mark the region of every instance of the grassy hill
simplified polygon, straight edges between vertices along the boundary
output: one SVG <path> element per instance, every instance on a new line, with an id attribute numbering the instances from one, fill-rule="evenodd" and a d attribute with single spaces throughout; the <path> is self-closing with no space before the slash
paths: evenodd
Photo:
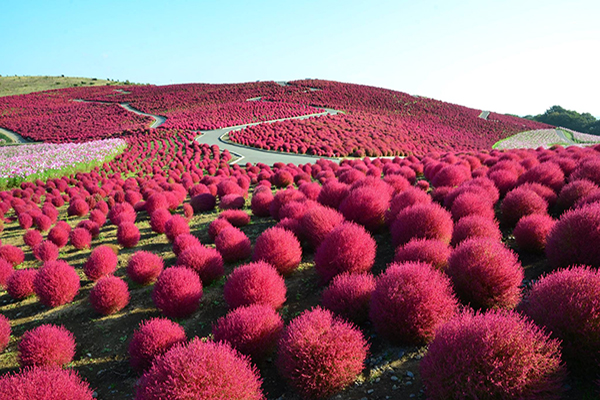
<path id="1" fill-rule="evenodd" d="M 92 78 L 71 77 L 57 76 L 0 76 L 0 97 L 14 95 L 18 95 L 47 90 L 81 86 L 97 86 L 116 85 L 131 84 L 128 82 L 123 82 Z"/>

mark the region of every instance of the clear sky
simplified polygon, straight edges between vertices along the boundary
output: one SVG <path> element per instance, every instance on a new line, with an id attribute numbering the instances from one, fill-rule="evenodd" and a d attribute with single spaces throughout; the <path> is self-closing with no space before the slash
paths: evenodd
<path id="1" fill-rule="evenodd" d="M 0 75 L 57 75 L 107 78 L 157 84 L 200 82 L 216 83 L 315 78 L 372 85 L 434 98 L 480 109 L 523 115 L 541 113 L 554 104 L 600 117 L 600 0 L 511 0 L 379 1 L 375 0 L 311 1 L 181 1 L 2 0 L 0 11 Z"/>

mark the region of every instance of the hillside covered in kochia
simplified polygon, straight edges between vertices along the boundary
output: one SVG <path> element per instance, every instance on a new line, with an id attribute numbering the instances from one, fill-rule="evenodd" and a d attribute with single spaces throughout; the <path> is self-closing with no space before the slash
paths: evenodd
<path id="1" fill-rule="evenodd" d="M 549 125 L 524 119 L 492 113 L 487 119 L 479 118 L 481 111 L 440 101 L 376 87 L 319 80 L 299 80 L 282 85 L 274 82 L 262 82 L 231 84 L 188 84 L 161 86 L 118 86 L 78 87 L 0 98 L 0 127 L 7 128 L 33 140 L 55 142 L 92 140 L 126 135 L 148 126 L 150 119 L 125 110 L 117 104 L 127 103 L 143 112 L 167 117 L 162 127 L 189 130 L 204 130 L 314 114 L 328 107 L 342 112 L 336 116 L 323 116 L 251 127 L 230 133 L 230 141 L 264 149 L 322 156 L 366 156 L 422 155 L 432 151 L 475 151 L 488 149 L 499 140 L 523 131 L 548 128 Z"/>

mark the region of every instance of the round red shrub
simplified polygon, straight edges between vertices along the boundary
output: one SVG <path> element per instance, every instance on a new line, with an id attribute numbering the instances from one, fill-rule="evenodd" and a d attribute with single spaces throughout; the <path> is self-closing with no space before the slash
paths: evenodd
<path id="1" fill-rule="evenodd" d="M 299 185 L 299 189 L 307 198 L 316 202 L 321 190 L 321 186 L 316 182 L 306 182 Z"/>
<path id="2" fill-rule="evenodd" d="M 534 214 L 547 214 L 548 203 L 534 191 L 519 187 L 508 192 L 501 205 L 502 221 L 508 226 L 513 226 L 524 216 Z"/>
<path id="3" fill-rule="evenodd" d="M 106 276 L 98 280 L 98 281 L 90 292 L 90 302 L 95 311 L 103 315 L 108 315 L 113 314 L 121 310 L 129 303 L 130 297 L 128 287 L 126 282 L 120 278 L 113 276 Z"/>
<path id="4" fill-rule="evenodd" d="M 574 180 L 564 186 L 560 191 L 557 202 L 559 209 L 562 211 L 572 208 L 580 200 L 584 198 L 600 188 L 598 186 L 589 180 L 582 179 L 580 180 Z"/>
<path id="5" fill-rule="evenodd" d="M 118 257 L 112 247 L 104 245 L 102 245 L 95 248 L 91 253 L 83 268 L 85 274 L 91 281 L 96 281 L 104 276 L 111 275 L 115 272 L 118 264 Z"/>
<path id="6" fill-rule="evenodd" d="M 539 183 L 526 183 L 518 186 L 521 188 L 530 190 L 535 192 L 547 202 L 549 208 L 552 208 L 556 204 L 558 196 L 550 187 L 543 185 Z"/>
<path id="7" fill-rule="evenodd" d="M 62 326 L 57 326 L 49 324 L 45 324 L 24 333 L 18 347 L 19 354 L 18 359 L 21 367 L 34 366 L 57 366 L 61 367 L 71 362 L 75 354 L 75 340 L 72 333 Z"/>
<path id="8" fill-rule="evenodd" d="M 14 268 L 11 263 L 2 258 L 0 258 L 0 286 L 1 286 L 5 287 L 7 281 L 11 274 L 15 271 Z"/>
<path id="9" fill-rule="evenodd" d="M 143 371 L 149 369 L 156 357 L 162 355 L 176 344 L 184 343 L 186 340 L 186 335 L 182 326 L 166 318 L 153 318 L 141 322 L 138 328 L 134 333 L 128 348 L 131 366 L 137 371 Z"/>
<path id="10" fill-rule="evenodd" d="M 198 213 L 210 211 L 214 209 L 216 205 L 216 198 L 213 194 L 209 193 L 201 193 L 191 198 L 190 203 L 194 211 L 194 212 Z"/>
<path id="11" fill-rule="evenodd" d="M 520 250 L 531 252 L 543 252 L 546 246 L 546 239 L 552 228 L 556 222 L 553 218 L 548 215 L 538 214 L 534 214 L 525 216 L 519 220 L 513 232 L 517 245 Z"/>
<path id="12" fill-rule="evenodd" d="M 434 239 L 413 239 L 406 244 L 397 248 L 395 252 L 395 256 L 394 261 L 398 263 L 409 262 L 419 262 L 428 263 L 436 269 L 443 270 L 447 265 L 451 250 L 447 243 Z"/>
<path id="13" fill-rule="evenodd" d="M 222 210 L 239 209 L 243 208 L 245 204 L 245 200 L 244 197 L 238 194 L 229 194 L 220 198 L 219 206 Z"/>
<path id="14" fill-rule="evenodd" d="M 270 216 L 270 207 L 272 202 L 274 198 L 273 194 L 269 191 L 255 192 L 252 197 L 251 204 L 251 209 L 253 214 L 258 217 L 266 217 Z"/>
<path id="15" fill-rule="evenodd" d="M 224 343 L 204 342 L 196 337 L 187 344 L 177 344 L 167 351 L 163 356 L 156 359 L 152 366 L 142 377 L 137 385 L 136 400 L 154 400 L 171 399 L 175 400 L 194 399 L 228 399 L 265 400 L 261 390 L 261 380 L 258 372 L 248 359 Z"/>
<path id="16" fill-rule="evenodd" d="M 440 327 L 420 364 L 420 371 L 428 398 L 437 399 L 469 398 L 510 399 L 560 399 L 565 372 L 560 355 L 560 345 L 530 321 L 513 312 L 501 311 L 492 311 L 484 314 L 464 313 Z"/>
<path id="17" fill-rule="evenodd" d="M 152 297 L 155 304 L 161 311 L 166 316 L 170 318 L 184 318 L 189 316 L 196 311 L 199 306 L 203 291 L 201 282 L 198 276 L 193 270 L 183 267 L 171 267 L 163 271 L 159 276 L 154 286 Z"/>
<path id="18" fill-rule="evenodd" d="M 34 367 L 23 369 L 13 375 L 9 374 L 0 377 L 0 398 L 4 399 L 25 400 L 35 400 L 39 399 L 48 400 L 94 400 L 93 391 L 85 381 L 82 381 L 76 371 L 69 369 L 64 369 L 56 367 Z"/>
<path id="19" fill-rule="evenodd" d="M 10 263 L 13 267 L 21 264 L 24 260 L 24 252 L 19 248 L 15 246 L 9 245 L 2 245 L 0 248 L 0 259 L 3 259 Z"/>
<path id="20" fill-rule="evenodd" d="M 146 251 L 139 251 L 132 255 L 128 262 L 126 271 L 131 280 L 142 285 L 146 285 L 155 281 L 163 270 L 164 268 L 164 263 L 161 257 L 153 253 Z"/>
<path id="21" fill-rule="evenodd" d="M 270 214 L 274 219 L 278 220 L 280 219 L 279 212 L 282 206 L 289 202 L 296 201 L 302 201 L 306 199 L 303 193 L 296 189 L 289 188 L 284 190 L 279 190 L 275 195 L 271 203 L 269 208 Z"/>
<path id="22" fill-rule="evenodd" d="M 302 233 L 303 235 L 314 248 L 318 247 L 330 232 L 344 221 L 344 217 L 338 212 L 328 207 L 312 207 L 304 214 L 300 221 Z"/>
<path id="23" fill-rule="evenodd" d="M 216 321 L 212 328 L 213 340 L 226 342 L 241 353 L 249 356 L 256 362 L 265 359 L 274 349 L 277 341 L 282 333 L 284 324 L 282 318 L 273 308 L 268 305 L 258 304 L 253 304 L 248 306 L 238 307 Z"/>
<path id="24" fill-rule="evenodd" d="M 516 185 L 518 180 L 518 174 L 513 171 L 505 169 L 499 169 L 501 170 L 491 171 L 488 174 L 488 178 L 493 181 L 495 185 L 498 189 L 501 197 L 505 195 L 508 191 L 513 189 Z"/>
<path id="25" fill-rule="evenodd" d="M 84 221 L 80 221 L 77 225 L 76 228 L 83 228 L 88 230 L 92 236 L 92 238 L 96 238 L 99 236 L 100 232 L 100 228 L 98 224 L 90 220 L 82 220 Z"/>
<path id="26" fill-rule="evenodd" d="M 571 265 L 577 264 L 588 265 L 596 268 L 600 267 L 600 246 L 596 245 L 600 242 L 600 203 L 593 203 L 573 210 L 566 211 L 555 224 L 546 238 L 545 254 L 550 263 L 553 268 L 564 268 Z"/>
<path id="27" fill-rule="evenodd" d="M 136 221 L 137 216 L 136 212 L 132 205 L 128 203 L 117 203 L 109 210 L 108 217 L 113 225 L 119 225 L 124 222 L 128 222 L 132 223 Z"/>
<path id="28" fill-rule="evenodd" d="M 86 215 L 89 211 L 89 206 L 86 201 L 80 198 L 76 198 L 71 201 L 67 210 L 68 215 L 71 216 L 76 216 L 81 217 Z"/>
<path id="29" fill-rule="evenodd" d="M 375 280 L 372 274 L 366 273 L 343 273 L 335 276 L 329 286 L 323 291 L 321 304 L 326 308 L 343 317 L 358 324 L 364 323 L 368 318 L 370 300 L 375 287 Z"/>
<path id="30" fill-rule="evenodd" d="M 431 184 L 435 187 L 447 186 L 448 187 L 453 187 L 457 186 L 471 178 L 470 169 L 461 165 L 446 165 L 441 168 L 435 175 L 431 180 Z"/>
<path id="31" fill-rule="evenodd" d="M 199 243 L 198 245 L 192 246 L 185 250 L 178 256 L 176 264 L 177 266 L 186 267 L 194 271 L 198 274 L 204 285 L 208 285 L 215 280 L 220 278 L 224 273 L 223 259 L 220 253 L 216 250 L 205 246 Z"/>
<path id="32" fill-rule="evenodd" d="M 232 227 L 231 223 L 225 219 L 223 219 L 217 218 L 210 223 L 208 229 L 208 234 L 211 240 L 214 241 L 215 239 L 222 230 L 226 228 Z"/>
<path id="33" fill-rule="evenodd" d="M 488 238 L 500 242 L 502 238 L 502 234 L 496 221 L 488 218 L 477 215 L 471 215 L 460 219 L 454 226 L 452 236 L 451 245 L 455 246 L 467 239 L 476 237 L 483 238 Z"/>
<path id="34" fill-rule="evenodd" d="M 250 220 L 250 215 L 246 212 L 242 210 L 225 210 L 219 214 L 219 218 L 227 220 L 232 226 L 239 227 L 244 226 L 249 224 Z"/>
<path id="35" fill-rule="evenodd" d="M 36 229 L 43 232 L 47 231 L 51 228 L 52 224 L 52 220 L 47 216 L 43 214 L 39 214 L 34 217 L 34 223 L 36 227 Z"/>
<path id="36" fill-rule="evenodd" d="M 176 237 L 182 234 L 190 234 L 190 229 L 186 219 L 179 215 L 174 215 L 164 224 L 166 237 L 170 242 L 174 241 Z"/>
<path id="37" fill-rule="evenodd" d="M 70 236 L 71 243 L 76 249 L 80 250 L 90 248 L 92 239 L 92 235 L 87 229 L 83 228 L 76 228 L 71 231 Z"/>
<path id="38" fill-rule="evenodd" d="M 330 396 L 352 384 L 363 368 L 368 349 L 368 345 L 361 332 L 350 324 L 334 316 L 330 311 L 318 308 L 307 310 L 290 322 L 285 329 L 278 346 L 278 356 L 276 364 L 280 373 L 299 393 L 308 398 L 322 398 Z"/>
<path id="39" fill-rule="evenodd" d="M 5 315 L 0 314 L 0 353 L 4 351 L 7 347 L 10 341 L 11 329 L 10 320 L 4 316 Z M 1 383 L 0 387 L 2 387 Z"/>
<path id="40" fill-rule="evenodd" d="M 78 293 L 80 286 L 80 279 L 74 268 L 62 260 L 46 262 L 42 268 L 38 270 L 33 284 L 35 292 L 41 303 L 49 307 L 56 307 L 71 302 Z"/>
<path id="41" fill-rule="evenodd" d="M 318 203 L 312 201 L 306 200 L 300 201 L 292 201 L 285 204 L 280 208 L 279 215 L 280 220 L 288 218 L 293 219 L 300 219 L 308 209 L 318 204 Z"/>
<path id="42" fill-rule="evenodd" d="M 314 259 L 316 272 L 320 275 L 322 282 L 327 283 L 336 275 L 345 272 L 359 273 L 370 271 L 374 263 L 376 251 L 376 245 L 375 241 L 367 231 L 361 226 L 350 222 L 345 222 L 336 227 L 323 241 L 316 251 Z"/>
<path id="43" fill-rule="evenodd" d="M 523 269 L 515 253 L 499 242 L 485 238 L 473 238 L 461 242 L 451 254 L 445 271 L 452 281 L 456 293 L 461 301 L 476 309 L 509 308 L 515 307 L 520 300 L 521 296 L 520 286 L 524 277 Z"/>
<path id="44" fill-rule="evenodd" d="M 478 215 L 493 220 L 495 217 L 495 213 L 493 208 L 493 204 L 489 198 L 480 194 L 473 192 L 466 192 L 459 195 L 452 203 L 451 212 L 453 220 L 457 221 L 464 217 L 472 215 Z"/>
<path id="45" fill-rule="evenodd" d="M 339 207 L 339 211 L 343 214 L 345 218 L 364 226 L 368 230 L 374 232 L 383 227 L 385 213 L 389 205 L 389 197 L 388 193 L 381 193 L 381 191 L 370 187 L 361 187 L 351 191 L 347 197 L 342 201 Z"/>
<path id="46" fill-rule="evenodd" d="M 413 205 L 422 203 L 427 204 L 432 202 L 432 198 L 424 191 L 417 188 L 411 187 L 397 194 L 393 197 L 390 203 L 390 207 L 388 211 L 386 211 L 385 218 L 387 224 L 390 225 L 394 222 L 397 215 L 403 210 Z"/>
<path id="47" fill-rule="evenodd" d="M 19 213 L 18 217 L 18 221 L 19 225 L 22 229 L 28 229 L 32 227 L 33 225 L 33 217 L 29 214 L 25 212 L 23 213 Z"/>
<path id="48" fill-rule="evenodd" d="M 538 325 L 546 328 L 553 338 L 561 340 L 563 358 L 571 370 L 587 375 L 594 378 L 600 370 L 600 304 L 600 273 L 587 267 L 576 266 L 566 269 L 556 271 L 542 278 L 534 284 L 519 308 Z"/>
<path id="49" fill-rule="evenodd" d="M 168 209 L 169 204 L 166 198 L 163 193 L 158 192 L 154 192 L 147 198 L 145 207 L 147 212 L 151 215 L 155 211 L 159 209 Z"/>
<path id="50" fill-rule="evenodd" d="M 58 259 L 59 253 L 59 249 L 55 244 L 50 241 L 43 241 L 37 245 L 33 249 L 33 254 L 36 259 L 42 261 L 42 262 L 51 261 Z"/>
<path id="51" fill-rule="evenodd" d="M 392 242 L 395 247 L 408 243 L 412 239 L 418 238 L 431 239 L 437 239 L 445 243 L 449 243 L 452 237 L 453 225 L 451 214 L 439 205 L 434 202 L 429 204 L 417 204 L 406 208 L 398 214 L 391 227 Z"/>
<path id="52" fill-rule="evenodd" d="M 228 278 L 224 286 L 224 298 L 228 305 L 231 309 L 242 306 L 254 304 L 263 304 L 268 305 L 276 309 L 280 308 L 286 300 L 286 287 L 284 279 L 280 276 L 275 268 L 267 263 L 263 262 L 254 262 L 239 267 L 234 270 Z"/>
<path id="53" fill-rule="evenodd" d="M 200 240 L 195 236 L 189 233 L 185 233 L 177 236 L 173 242 L 173 250 L 174 254 L 178 256 L 185 250 L 191 247 L 196 246 L 201 244 Z"/>
<path id="54" fill-rule="evenodd" d="M 564 185 L 565 177 L 563 172 L 559 165 L 553 162 L 543 162 L 533 167 L 518 177 L 517 185 L 520 185 L 524 183 L 539 183 L 549 187 L 556 193 L 558 193 Z"/>
<path id="55" fill-rule="evenodd" d="M 117 240 L 119 244 L 125 248 L 131 248 L 136 246 L 139 241 L 141 237 L 140 232 L 136 225 L 132 222 L 122 222 L 117 229 Z"/>
<path id="56" fill-rule="evenodd" d="M 250 256 L 252 252 L 250 239 L 242 231 L 234 227 L 229 227 L 222 230 L 215 239 L 215 245 L 218 252 L 221 253 L 223 260 L 227 262 L 234 262 L 246 259 Z"/>
<path id="57" fill-rule="evenodd" d="M 31 268 L 27 268 L 25 269 L 15 270 L 8 279 L 6 283 L 6 290 L 11 297 L 18 300 L 28 297 L 34 294 L 33 284 L 38 270 Z"/>
<path id="58" fill-rule="evenodd" d="M 419 262 L 408 262 L 399 264 L 394 263 L 389 266 L 385 272 L 376 279 L 376 285 L 371 297 L 370 310 L 369 316 L 379 334 L 388 340 L 397 343 L 416 345 L 423 345 L 431 340 L 439 326 L 448 321 L 458 309 L 458 303 L 453 293 L 451 283 L 445 275 L 428 264 Z"/>
<path id="59" fill-rule="evenodd" d="M 47 235 L 47 239 L 54 243 L 58 248 L 64 247 L 68 243 L 69 237 L 69 231 L 64 230 L 61 226 L 57 225 L 51 229 Z"/>
<path id="60" fill-rule="evenodd" d="M 302 251 L 300 243 L 297 238 L 292 232 L 282 228 L 276 227 L 271 227 L 263 232 L 256 240 L 252 261 L 264 261 L 276 268 L 279 273 L 283 275 L 287 275 L 294 271 L 300 264 L 302 257 Z"/>
<path id="61" fill-rule="evenodd" d="M 43 241 L 43 238 L 40 232 L 36 230 L 27 230 L 23 235 L 23 239 L 24 243 L 32 249 Z"/>
<path id="62" fill-rule="evenodd" d="M 337 210 L 342 202 L 350 192 L 349 185 L 338 181 L 334 179 L 330 179 L 325 182 L 322 187 L 318 197 L 317 201 L 325 206 L 332 208 Z"/>
<path id="63" fill-rule="evenodd" d="M 166 223 L 170 220 L 172 216 L 168 209 L 164 208 L 160 208 L 153 212 L 150 216 L 150 226 L 152 230 L 157 233 L 165 233 L 165 227 Z"/>

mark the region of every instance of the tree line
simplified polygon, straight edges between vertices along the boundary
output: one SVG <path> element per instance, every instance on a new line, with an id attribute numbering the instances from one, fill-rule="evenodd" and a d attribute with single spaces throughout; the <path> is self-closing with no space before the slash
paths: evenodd
<path id="1" fill-rule="evenodd" d="M 549 108 L 545 113 L 533 116 L 532 115 L 528 115 L 523 118 L 562 127 L 568 128 L 579 132 L 600 135 L 600 119 L 597 120 L 594 116 L 589 113 L 579 113 L 576 111 L 564 109 L 563 107 L 556 105 Z"/>

